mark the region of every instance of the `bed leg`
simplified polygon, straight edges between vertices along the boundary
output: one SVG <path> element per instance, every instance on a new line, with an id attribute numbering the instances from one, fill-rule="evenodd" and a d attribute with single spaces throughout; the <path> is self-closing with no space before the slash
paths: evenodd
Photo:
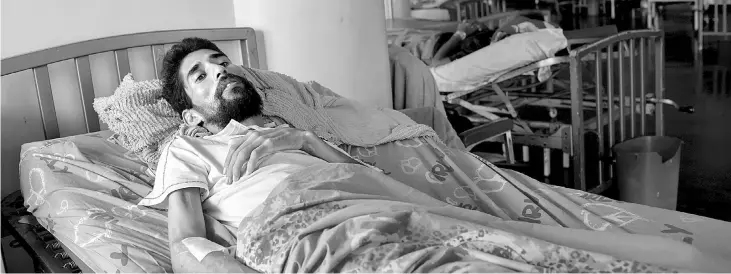
<path id="1" fill-rule="evenodd" d="M 569 154 L 564 152 L 563 155 L 563 166 L 566 170 L 567 169 L 570 167 L 570 159 Z"/>
<path id="2" fill-rule="evenodd" d="M 529 147 L 527 146 L 522 146 L 522 156 L 523 162 L 529 163 Z"/>
<path id="3" fill-rule="evenodd" d="M 545 177 L 549 177 L 551 172 L 551 168 L 550 160 L 551 152 L 550 148 L 544 148 L 544 175 Z"/>

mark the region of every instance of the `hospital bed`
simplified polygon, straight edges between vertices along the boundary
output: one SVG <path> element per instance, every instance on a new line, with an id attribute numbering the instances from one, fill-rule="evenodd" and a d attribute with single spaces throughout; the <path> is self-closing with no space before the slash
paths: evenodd
<path id="1" fill-rule="evenodd" d="M 260 63 L 254 30 L 249 28 L 160 31 L 117 36 L 75 43 L 8 58 L 2 60 L 3 120 L 3 160 L 16 162 L 31 157 L 35 150 L 70 140 L 85 154 L 106 166 L 111 166 L 122 175 L 110 184 L 103 184 L 100 179 L 104 174 L 85 173 L 86 177 L 64 182 L 56 181 L 54 176 L 64 176 L 64 168 L 55 168 L 56 160 L 49 159 L 47 168 L 53 175 L 45 177 L 41 168 L 31 168 L 20 174 L 17 164 L 5 164 L 2 169 L 3 179 L 19 182 L 21 190 L 14 192 L 3 199 L 2 223 L 32 256 L 37 271 L 54 273 L 75 272 L 160 272 L 171 271 L 166 239 L 160 238 L 158 232 L 167 230 L 164 212 L 138 208 L 133 201 L 151 190 L 152 178 L 145 163 L 129 151 L 107 139 L 114 134 L 100 120 L 92 105 L 94 98 L 111 95 L 125 76 L 130 73 L 137 81 L 157 79 L 162 65 L 162 56 L 175 43 L 186 37 L 201 37 L 213 41 L 235 62 L 254 68 L 260 67 Z M 436 117 L 440 114 L 431 108 L 412 108 L 399 110 L 416 121 L 437 128 L 451 127 L 444 117 Z M 504 130 L 488 131 L 478 129 L 461 135 L 466 144 L 497 135 L 503 134 Z M 53 203 L 52 213 L 70 213 L 68 218 L 52 218 L 38 208 Z M 69 208 L 68 199 L 80 199 L 88 203 L 88 208 Z M 65 151 L 56 151 L 58 157 L 71 157 Z M 110 223 L 120 219 L 125 225 L 118 226 Z M 90 188 L 83 183 L 98 184 Z"/>
<path id="2" fill-rule="evenodd" d="M 4 179 L 18 181 L 23 192 L 17 192 L 3 200 L 3 223 L 15 227 L 17 238 L 27 240 L 23 243 L 45 272 L 165 272 L 171 270 L 166 237 L 160 236 L 167 229 L 166 212 L 137 206 L 136 202 L 151 190 L 152 178 L 146 165 L 136 155 L 107 140 L 112 134 L 100 120 L 92 105 L 94 98 L 111 94 L 124 76 L 131 72 L 137 80 L 157 79 L 163 53 L 174 43 L 191 36 L 206 38 L 213 41 L 236 62 L 255 68 L 260 66 L 254 30 L 249 28 L 158 31 L 103 38 L 51 48 L 2 60 L 3 120 L 3 157 L 6 162 L 1 169 Z M 620 34 L 574 50 L 567 58 L 572 72 L 572 82 L 578 82 L 582 75 L 579 66 L 593 54 L 600 54 L 614 45 L 636 39 L 656 46 L 658 52 L 662 52 L 662 35 L 654 31 L 640 31 Z M 545 144 L 558 144 L 574 155 L 574 163 L 581 164 L 576 173 L 584 177 L 584 158 L 581 154 L 586 126 L 582 111 L 573 113 L 572 130 L 564 133 L 566 142 L 550 140 Z M 105 174 L 88 172 L 83 176 L 69 176 L 69 165 L 59 166 L 58 160 L 69 156 L 73 150 L 116 172 Z M 621 133 L 621 138 L 608 140 L 610 144 L 631 136 L 644 133 L 652 124 L 641 116 L 637 120 L 643 127 L 637 131 L 623 122 L 619 128 L 609 127 L 609 131 L 595 130 L 613 135 Z M 207 230 L 215 242 L 233 244 L 231 232 L 215 220 L 207 218 Z M 626 112 L 624 100 L 615 100 L 611 92 L 605 99 L 598 88 L 596 97 L 599 102 L 613 101 L 621 107 L 609 108 L 609 117 L 618 118 L 617 112 Z M 571 94 L 571 110 L 581 110 L 584 99 L 592 96 L 579 92 L 582 88 L 574 83 L 571 88 L 578 92 Z M 629 95 L 620 88 L 618 97 L 631 96 L 644 100 L 645 89 L 631 90 Z M 22 174 L 13 162 L 35 157 L 37 166 L 21 166 Z M 662 115 L 656 115 L 655 134 L 663 134 Z M 54 146 L 53 155 L 35 156 L 34 151 Z M 661 76 L 656 76 L 656 98 L 662 98 Z M 81 201 L 82 206 L 69 206 L 69 200 Z M 645 61 L 634 69 L 646 69 Z M 598 107 L 599 117 L 608 117 Z M 662 106 L 658 104 L 656 112 L 662 114 Z M 629 105 L 645 107 L 630 100 Z M 64 218 L 50 217 L 60 213 L 64 214 Z M 89 165 L 87 171 L 98 165 Z M 70 146 L 57 146 L 63 143 Z"/>
<path id="3" fill-rule="evenodd" d="M 123 147 L 106 141 L 111 134 L 92 106 L 93 98 L 112 95 L 124 76 L 131 72 L 137 81 L 157 79 L 162 65 L 162 56 L 172 45 L 187 37 L 202 37 L 212 40 L 237 63 L 256 68 L 260 65 L 254 30 L 249 28 L 160 31 L 117 36 L 87 41 L 55 47 L 2 60 L 3 120 L 3 162 L 2 172 L 4 181 L 20 182 L 22 191 L 10 195 L 3 202 L 3 227 L 14 227 L 15 236 L 31 254 L 39 268 L 49 272 L 170 272 L 169 251 L 164 239 L 154 236 L 167 229 L 164 214 L 153 210 L 140 210 L 130 199 L 138 198 L 151 190 L 151 176 L 145 172 L 146 165 Z M 41 169 L 31 169 L 30 173 L 20 174 L 17 164 L 21 156 L 28 157 L 27 151 L 69 139 L 100 161 L 112 166 L 128 178 L 118 178 L 111 184 L 99 183 L 90 189 L 80 184 L 96 182 L 104 174 L 86 174 L 91 177 L 70 182 L 65 185 L 43 176 Z M 53 212 L 68 212 L 71 217 L 64 219 L 43 218 L 37 208 L 46 203 L 53 203 Z M 69 208 L 66 199 L 81 199 L 88 202 L 88 208 Z M 53 192 L 66 192 L 57 199 L 42 198 Z M 113 227 L 108 221 L 115 216 L 124 224 Z M 106 244 L 94 246 L 101 238 Z"/>

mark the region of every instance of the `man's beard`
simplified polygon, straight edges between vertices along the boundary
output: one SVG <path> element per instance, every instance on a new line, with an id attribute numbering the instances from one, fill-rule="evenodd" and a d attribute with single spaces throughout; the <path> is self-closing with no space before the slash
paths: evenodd
<path id="1" fill-rule="evenodd" d="M 262 110 L 262 99 L 253 86 L 253 84 L 244 78 L 237 75 L 229 74 L 225 78 L 221 79 L 214 95 L 214 104 L 212 113 L 206 113 L 206 123 L 221 128 L 225 128 L 232 119 L 240 122 L 249 118 L 260 115 Z M 223 93 L 229 83 L 238 83 L 244 87 L 236 86 L 230 92 L 238 97 L 231 99 L 223 99 Z"/>

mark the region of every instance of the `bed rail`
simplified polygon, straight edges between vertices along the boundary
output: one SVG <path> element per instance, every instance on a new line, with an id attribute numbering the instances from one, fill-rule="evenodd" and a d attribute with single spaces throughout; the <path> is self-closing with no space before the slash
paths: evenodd
<path id="1" fill-rule="evenodd" d="M 651 123 L 646 117 L 648 100 L 662 101 L 664 97 L 663 75 L 664 63 L 664 35 L 662 31 L 652 30 L 637 30 L 624 32 L 578 48 L 570 52 L 571 120 L 571 130 L 574 182 L 577 189 L 587 189 L 587 181 L 595 181 L 587 176 L 587 153 L 584 132 L 591 128 L 596 137 L 597 153 L 596 173 L 599 184 L 592 192 L 601 192 L 609 186 L 612 178 L 612 161 L 611 148 L 616 144 L 631 138 L 644 135 L 664 135 L 664 127 L 663 104 L 654 104 L 655 121 Z M 592 101 L 595 106 L 595 118 L 584 120 L 584 101 Z M 586 90 L 582 82 L 588 76 L 594 79 L 594 90 Z"/>
<path id="2" fill-rule="evenodd" d="M 709 37 L 727 37 L 731 36 L 731 22 L 729 19 L 729 9 L 731 9 L 731 0 L 696 0 L 696 9 L 698 20 L 700 24 L 698 29 L 700 38 Z"/>

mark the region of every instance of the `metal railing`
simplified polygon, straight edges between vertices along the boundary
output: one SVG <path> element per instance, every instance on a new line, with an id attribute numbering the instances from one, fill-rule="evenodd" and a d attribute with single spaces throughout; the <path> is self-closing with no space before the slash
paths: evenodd
<path id="1" fill-rule="evenodd" d="M 590 192 L 598 193 L 606 189 L 611 183 L 613 173 L 611 148 L 616 144 L 631 138 L 644 135 L 664 135 L 664 127 L 663 104 L 647 104 L 651 101 L 662 102 L 664 98 L 663 74 L 664 66 L 664 32 L 653 30 L 624 31 L 619 34 L 579 48 L 570 52 L 571 123 L 572 162 L 575 188 L 586 190 L 588 181 L 595 181 L 587 176 L 587 154 L 591 152 L 585 150 L 586 133 L 592 133 L 596 136 L 597 154 L 596 172 L 599 185 Z M 595 116 L 590 119 L 585 119 L 586 101 L 592 103 Z M 587 71 L 594 84 L 593 90 L 585 88 L 584 82 Z M 645 115 L 650 112 L 654 112 L 654 122 L 649 121 Z"/>

